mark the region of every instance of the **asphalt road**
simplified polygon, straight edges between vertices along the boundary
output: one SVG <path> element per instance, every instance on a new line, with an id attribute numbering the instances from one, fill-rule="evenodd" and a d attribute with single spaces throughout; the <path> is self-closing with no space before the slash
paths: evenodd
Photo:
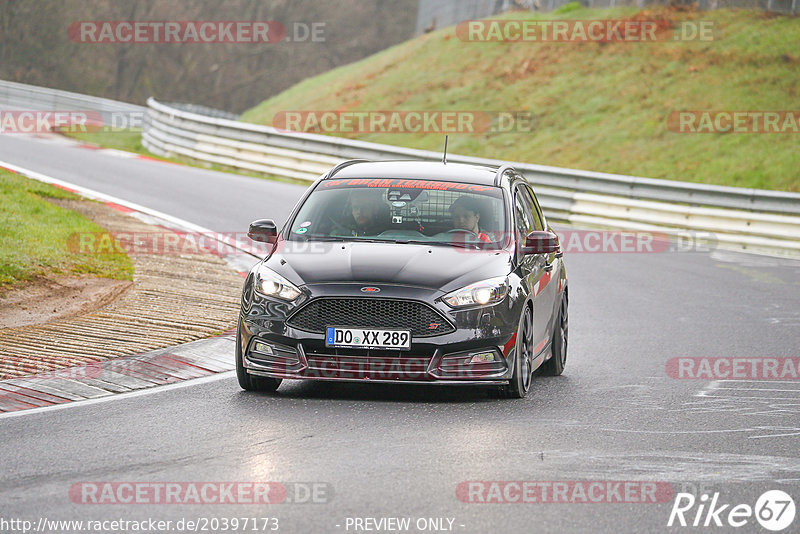
<path id="1" fill-rule="evenodd" d="M 635 254 L 568 254 L 566 259 L 570 282 L 570 345 L 566 372 L 559 378 L 537 377 L 532 395 L 521 401 L 495 400 L 479 389 L 285 382 L 276 397 L 242 392 L 233 376 L 100 403 L 75 404 L 65 409 L 0 419 L 0 518 L 83 520 L 277 517 L 282 532 L 356 532 L 354 518 L 409 517 L 413 533 L 419 518 L 451 518 L 454 532 L 665 532 L 674 500 L 661 503 L 519 504 L 464 503 L 455 494 L 459 483 L 467 481 L 649 481 L 670 483 L 675 492 L 720 493 L 719 503 L 753 505 L 764 490 L 781 489 L 800 500 L 800 379 L 774 383 L 672 379 L 666 371 L 667 360 L 678 357 L 798 357 L 800 334 L 800 262 L 718 251 L 706 252 Z M 0 159 L 156 209 L 218 231 L 244 231 L 251 219 L 271 216 L 282 221 L 303 189 L 297 186 L 160 163 L 111 157 L 91 151 L 27 138 L 0 135 Z M 277 481 L 289 486 L 291 495 L 316 482 L 327 490 L 325 502 L 260 505 L 77 504 L 68 492 L 76 482 L 119 482 Z M 743 528 L 673 528 L 677 531 L 763 531 L 752 516 Z M 697 505 L 685 517 L 693 522 Z M 799 517 L 786 532 L 798 529 Z"/>

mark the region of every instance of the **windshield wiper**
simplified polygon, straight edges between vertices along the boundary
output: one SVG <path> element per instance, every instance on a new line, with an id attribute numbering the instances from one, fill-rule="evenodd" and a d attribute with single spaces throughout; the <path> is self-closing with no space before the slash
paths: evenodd
<path id="1" fill-rule="evenodd" d="M 336 242 L 357 242 L 380 243 L 395 243 L 396 241 L 389 239 L 366 238 L 353 236 L 323 236 L 312 235 L 308 236 L 303 236 L 302 241 Z"/>
<path id="2" fill-rule="evenodd" d="M 480 243 L 473 243 L 446 241 L 428 241 L 409 239 L 392 239 L 364 238 L 352 236 L 315 236 L 304 236 L 303 241 L 336 242 L 353 242 L 403 244 L 416 244 L 423 245 L 446 246 L 469 249 L 481 249 Z"/>
<path id="3" fill-rule="evenodd" d="M 334 236 L 312 235 L 307 235 L 300 239 L 296 239 L 297 241 L 309 241 L 332 242 L 337 242 L 344 241 L 353 240 L 354 238 L 343 236 Z"/>
<path id="4" fill-rule="evenodd" d="M 480 249 L 479 244 L 475 243 L 455 242 L 449 241 L 428 241 L 423 244 L 442 246 L 449 246 L 461 248 L 469 248 Z"/>

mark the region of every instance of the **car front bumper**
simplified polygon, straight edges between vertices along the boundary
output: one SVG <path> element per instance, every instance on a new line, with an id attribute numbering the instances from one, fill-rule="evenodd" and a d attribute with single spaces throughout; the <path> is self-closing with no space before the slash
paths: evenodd
<path id="1" fill-rule="evenodd" d="M 340 349 L 324 346 L 324 337 L 296 339 L 284 338 L 278 341 L 271 335 L 254 335 L 245 322 L 240 330 L 243 334 L 240 341 L 243 346 L 244 366 L 249 374 L 286 379 L 305 379 L 351 381 L 434 383 L 455 385 L 482 384 L 507 384 L 513 368 L 513 350 L 509 358 L 503 354 L 503 345 L 481 344 L 472 349 L 466 349 L 462 344 L 437 346 L 415 343 L 411 351 L 360 349 Z"/>
<path id="2" fill-rule="evenodd" d="M 436 310 L 453 328 L 445 334 L 412 337 L 410 350 L 347 349 L 326 346 L 324 333 L 305 331 L 292 326 L 292 316 L 313 300 L 323 298 L 363 298 L 359 284 L 327 284 L 308 287 L 308 295 L 294 306 L 264 297 L 253 291 L 251 274 L 246 281 L 243 293 L 238 342 L 243 366 L 249 374 L 276 378 L 350 381 L 403 382 L 462 385 L 477 384 L 507 384 L 513 373 L 517 322 L 521 304 L 510 298 L 498 304 L 470 310 L 454 310 L 437 300 L 441 292 L 423 288 L 384 286 L 380 298 L 400 299 L 419 302 Z M 383 328 L 397 328 L 388 319 Z"/>

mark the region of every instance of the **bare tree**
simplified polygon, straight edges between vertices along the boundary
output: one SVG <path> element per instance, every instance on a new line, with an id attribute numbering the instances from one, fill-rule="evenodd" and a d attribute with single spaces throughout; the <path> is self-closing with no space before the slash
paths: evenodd
<path id="1" fill-rule="evenodd" d="M 214 1 L 110 0 L 26 0 L 0 2 L 0 78 L 64 89 L 140 103 L 150 96 L 173 101 L 185 101 L 233 111 L 242 111 L 308 77 L 357 60 L 411 37 L 414 27 L 418 0 L 223 0 Z M 292 33 L 295 24 L 323 23 L 325 42 L 234 43 L 166 43 L 162 44 L 120 43 L 107 44 L 74 42 L 68 35 L 67 27 L 80 20 L 101 21 L 117 20 L 146 21 L 215 20 L 220 21 L 279 21 Z"/>

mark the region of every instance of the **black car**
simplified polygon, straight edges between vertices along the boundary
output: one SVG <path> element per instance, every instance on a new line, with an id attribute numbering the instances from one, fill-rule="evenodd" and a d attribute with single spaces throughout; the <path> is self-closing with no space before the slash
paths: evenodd
<path id="1" fill-rule="evenodd" d="M 558 237 L 547 224 L 530 183 L 509 165 L 496 168 L 459 164 L 410 161 L 382 162 L 351 161 L 338 165 L 314 183 L 293 210 L 286 225 L 279 231 L 272 220 L 257 220 L 250 225 L 249 238 L 272 244 L 271 252 L 249 272 L 244 285 L 237 335 L 236 365 L 239 384 L 246 390 L 275 391 L 283 379 L 303 379 L 495 386 L 506 396 L 521 398 L 529 392 L 533 371 L 560 376 L 566 363 L 568 328 L 568 284 Z"/>

